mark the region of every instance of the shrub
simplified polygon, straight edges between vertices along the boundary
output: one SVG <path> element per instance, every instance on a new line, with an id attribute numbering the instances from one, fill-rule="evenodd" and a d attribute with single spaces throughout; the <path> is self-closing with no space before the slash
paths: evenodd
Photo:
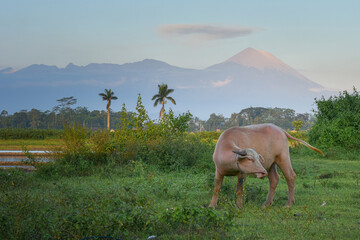
<path id="1" fill-rule="evenodd" d="M 147 164 L 154 164 L 165 170 L 179 170 L 190 167 L 199 166 L 201 169 L 213 167 L 211 156 L 219 133 L 214 133 L 198 135 L 186 133 L 191 117 L 189 112 L 175 116 L 172 110 L 164 115 L 164 121 L 156 123 L 149 118 L 146 111 L 141 102 L 141 98 L 139 95 L 137 106 L 137 112 L 129 117 L 124 105 L 122 110 L 121 123 L 114 132 L 104 131 L 99 131 L 91 132 L 79 125 L 68 126 L 64 126 L 64 133 L 62 139 L 64 142 L 64 147 L 55 152 L 54 156 L 56 160 L 54 165 L 49 168 L 43 168 L 42 173 L 56 171 L 63 175 L 71 175 L 77 172 L 81 175 L 91 172 L 93 166 L 112 164 L 126 164 L 135 161 L 141 161 Z"/>
<path id="2" fill-rule="evenodd" d="M 199 138 L 190 134 L 169 138 L 160 138 L 156 141 L 149 141 L 146 146 L 145 152 L 141 153 L 141 158 L 146 162 L 160 166 L 160 168 L 168 170 L 178 170 L 190 167 L 196 166 L 209 167 L 208 164 L 212 164 L 211 157 L 213 152 L 214 144 L 210 145 L 206 143 L 201 142 Z"/>
<path id="3" fill-rule="evenodd" d="M 294 130 L 296 131 L 300 131 L 301 127 L 303 126 L 303 122 L 299 120 L 295 121 L 292 121 L 293 127 L 294 125 Z"/>
<path id="4" fill-rule="evenodd" d="M 184 133 L 177 135 L 165 134 L 161 128 L 161 126 L 152 126 L 157 129 L 151 129 L 152 133 L 147 132 L 139 133 L 136 130 L 129 133 L 125 137 L 123 131 L 116 131 L 114 137 L 113 144 L 116 161 L 119 163 L 128 163 L 133 160 L 138 161 L 140 160 L 148 164 L 153 164 L 157 165 L 164 170 L 180 170 L 188 167 L 199 166 L 203 168 L 211 167 L 212 163 L 212 155 L 215 144 L 214 142 L 203 142 L 200 138 L 193 134 L 184 134 Z M 141 139 L 136 135 L 142 135 Z"/>
<path id="5" fill-rule="evenodd" d="M 315 115 L 317 119 L 316 123 L 311 130 L 309 135 L 310 137 L 310 141 L 324 148 L 331 148 L 338 147 L 348 149 L 355 149 L 360 147 L 360 96 L 354 87 L 354 92 L 351 94 L 346 91 L 344 91 L 337 96 L 330 97 L 327 101 L 323 96 L 320 100 L 315 101 L 318 109 Z"/>
<path id="6" fill-rule="evenodd" d="M 202 139 L 210 139 L 212 142 L 212 140 L 217 141 L 221 134 L 221 132 L 213 131 L 203 131 L 205 132 L 200 132 L 196 133 L 197 136 Z"/>
<path id="7" fill-rule="evenodd" d="M 123 115 L 121 121 L 123 123 L 127 122 L 130 126 L 123 124 L 119 126 L 119 129 L 115 130 L 111 140 L 112 144 L 113 154 L 117 163 L 128 163 L 132 161 L 142 161 L 147 164 L 155 164 L 164 170 L 178 170 L 199 164 L 203 167 L 207 167 L 207 162 L 211 163 L 211 158 L 212 150 L 214 146 L 214 142 L 204 142 L 197 136 L 193 134 L 187 134 L 186 131 L 188 129 L 191 116 L 189 112 L 175 116 L 171 108 L 169 113 L 165 113 L 163 121 L 157 123 L 150 120 L 141 102 L 141 98 L 139 96 L 137 106 L 137 111 L 129 122 L 127 115 Z M 126 113 L 125 105 L 122 112 Z M 200 164 L 203 160 L 205 164 Z"/>
<path id="8" fill-rule="evenodd" d="M 54 175 L 58 174 L 63 175 L 84 175 L 92 172 L 92 167 L 107 164 L 112 160 L 112 154 L 114 150 L 111 141 L 111 133 L 105 130 L 101 130 L 92 132 L 81 126 L 75 124 L 71 126 L 64 125 L 64 132 L 62 136 L 63 144 L 64 146 L 53 151 L 53 157 L 55 162 L 39 168 L 40 172 L 46 174 Z"/>

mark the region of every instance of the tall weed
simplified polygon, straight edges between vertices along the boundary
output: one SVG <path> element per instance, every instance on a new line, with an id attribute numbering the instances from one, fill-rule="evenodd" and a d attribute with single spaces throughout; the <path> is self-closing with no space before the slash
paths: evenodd
<path id="1" fill-rule="evenodd" d="M 57 174 L 69 176 L 74 175 L 80 175 L 89 174 L 94 171 L 93 167 L 110 163 L 113 159 L 113 155 L 114 149 L 111 143 L 111 134 L 107 131 L 100 130 L 100 131 L 91 132 L 79 125 L 68 126 L 64 125 L 64 133 L 62 137 L 63 143 L 63 147 L 54 150 L 53 153 L 54 162 L 40 167 L 40 173 L 46 174 L 57 175 Z"/>

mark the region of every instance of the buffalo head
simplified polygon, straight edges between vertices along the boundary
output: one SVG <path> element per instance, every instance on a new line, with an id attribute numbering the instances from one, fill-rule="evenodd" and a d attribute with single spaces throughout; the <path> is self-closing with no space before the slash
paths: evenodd
<path id="1" fill-rule="evenodd" d="M 255 176 L 258 178 L 263 178 L 267 176 L 267 172 L 262 165 L 262 162 L 264 162 L 264 158 L 253 149 L 249 148 L 245 148 L 247 149 L 241 149 L 234 151 L 233 151 L 236 155 L 238 162 L 238 166 L 241 172 L 245 173 L 246 174 L 250 174 Z"/>

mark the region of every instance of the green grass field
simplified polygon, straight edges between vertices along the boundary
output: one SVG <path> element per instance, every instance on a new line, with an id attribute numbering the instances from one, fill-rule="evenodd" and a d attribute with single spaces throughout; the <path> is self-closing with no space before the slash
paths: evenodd
<path id="1" fill-rule="evenodd" d="M 235 204 L 235 192 L 236 178 L 225 178 L 217 209 L 206 208 L 211 199 L 214 176 L 213 170 L 190 168 L 182 171 L 166 172 L 160 170 L 155 166 L 148 166 L 140 162 L 119 166 L 108 165 L 97 169 L 88 176 L 60 177 L 46 167 L 35 173 L 27 173 L 17 170 L 0 171 L 0 239 L 80 239 L 91 236 L 111 236 L 117 239 L 145 239 L 153 235 L 160 239 L 357 239 L 360 235 L 360 187 L 359 183 L 360 165 L 359 161 L 330 160 L 307 157 L 303 159 L 298 155 L 293 157 L 292 161 L 297 177 L 296 182 L 295 205 L 290 208 L 284 207 L 287 199 L 287 186 L 282 176 L 276 192 L 273 206 L 266 208 L 260 207 L 267 195 L 268 180 L 249 178 L 246 183 L 246 192 L 244 209 L 238 209 Z"/>
<path id="2" fill-rule="evenodd" d="M 22 150 L 23 146 L 25 146 L 30 150 L 48 150 L 52 148 L 52 147 L 59 146 L 63 145 L 63 141 L 60 139 L 47 139 L 43 140 L 31 139 L 7 139 L 9 140 L 0 139 L 0 150 Z"/>

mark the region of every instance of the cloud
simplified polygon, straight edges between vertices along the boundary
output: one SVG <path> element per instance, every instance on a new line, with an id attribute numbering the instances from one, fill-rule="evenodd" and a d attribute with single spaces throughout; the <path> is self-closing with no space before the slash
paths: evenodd
<path id="1" fill-rule="evenodd" d="M 163 35 L 168 36 L 186 36 L 194 39 L 203 40 L 209 40 L 226 39 L 246 36 L 251 34 L 257 31 L 262 29 L 258 28 L 237 26 L 227 26 L 207 25 L 185 24 L 173 24 L 171 25 L 164 25 L 158 28 L 158 32 Z"/>
<path id="2" fill-rule="evenodd" d="M 321 88 L 310 88 L 309 91 L 318 93 L 323 92 L 335 92 L 333 93 L 338 92 L 341 90 L 333 88 L 319 87 Z"/>
<path id="3" fill-rule="evenodd" d="M 224 81 L 220 81 L 222 80 L 214 82 L 212 81 L 211 83 L 213 87 L 222 87 L 228 85 L 231 81 L 232 83 L 232 81 L 231 77 L 227 77 Z"/>

